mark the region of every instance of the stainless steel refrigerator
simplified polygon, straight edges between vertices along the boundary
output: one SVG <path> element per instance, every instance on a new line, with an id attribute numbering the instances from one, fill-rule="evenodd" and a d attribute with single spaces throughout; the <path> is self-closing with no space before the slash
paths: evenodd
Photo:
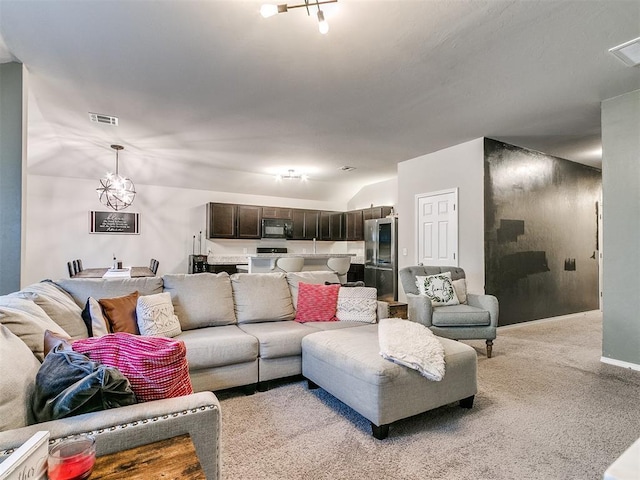
<path id="1" fill-rule="evenodd" d="M 385 218 L 381 219 L 365 220 L 365 263 L 364 270 L 365 286 L 377 287 L 378 299 L 386 301 L 396 301 L 398 296 L 397 279 L 397 218 Z"/>

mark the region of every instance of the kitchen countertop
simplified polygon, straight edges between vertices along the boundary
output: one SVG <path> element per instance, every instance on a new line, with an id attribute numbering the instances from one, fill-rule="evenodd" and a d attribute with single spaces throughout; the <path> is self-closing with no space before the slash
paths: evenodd
<path id="1" fill-rule="evenodd" d="M 236 255 L 214 256 L 209 256 L 207 263 L 213 265 L 224 265 L 247 264 L 250 258 L 264 258 L 297 257 L 301 257 L 313 259 L 326 259 L 334 257 L 352 257 L 352 263 L 357 264 L 365 263 L 363 257 L 356 254 L 352 254 L 338 253 L 334 254 L 330 253 L 320 253 L 316 254 L 310 253 L 297 253 L 275 254 L 268 253 L 270 254 L 250 254 Z"/>

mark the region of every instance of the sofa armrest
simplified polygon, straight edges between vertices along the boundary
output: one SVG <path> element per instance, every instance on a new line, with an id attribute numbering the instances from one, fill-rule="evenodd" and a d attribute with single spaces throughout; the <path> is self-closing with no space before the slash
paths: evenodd
<path id="1" fill-rule="evenodd" d="M 499 307 L 498 299 L 492 295 L 481 294 L 483 295 L 475 294 L 467 294 L 467 303 L 471 306 L 473 306 L 490 312 L 490 326 L 497 327 L 498 323 Z"/>
<path id="2" fill-rule="evenodd" d="M 430 298 L 428 296 L 408 293 L 406 294 L 408 306 L 408 320 L 420 323 L 428 327 L 432 326 L 432 315 L 433 309 Z"/>
<path id="3" fill-rule="evenodd" d="M 219 401 L 212 392 L 202 392 L 191 395 L 136 404 L 37 424 L 17 429 L 0 432 L 0 459 L 4 458 L 38 431 L 45 430 L 50 431 L 50 442 L 62 438 L 88 432 L 96 437 L 96 452 L 98 456 L 109 454 L 185 434 L 190 434 L 202 467 L 208 479 L 217 479 L 221 476 L 219 470 L 220 430 L 221 416 Z"/>
<path id="4" fill-rule="evenodd" d="M 388 302 L 380 301 L 378 299 L 377 304 L 377 317 L 378 323 L 381 319 L 388 318 L 389 316 L 389 306 Z"/>

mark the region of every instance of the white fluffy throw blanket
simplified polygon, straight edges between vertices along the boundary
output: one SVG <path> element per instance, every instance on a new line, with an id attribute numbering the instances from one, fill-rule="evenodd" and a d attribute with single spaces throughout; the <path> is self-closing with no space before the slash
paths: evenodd
<path id="1" fill-rule="evenodd" d="M 441 381 L 445 373 L 444 348 L 435 335 L 424 325 L 411 321 L 394 318 L 380 319 L 378 332 L 380 351 L 382 357 L 396 363 L 416 370 L 429 380 Z"/>

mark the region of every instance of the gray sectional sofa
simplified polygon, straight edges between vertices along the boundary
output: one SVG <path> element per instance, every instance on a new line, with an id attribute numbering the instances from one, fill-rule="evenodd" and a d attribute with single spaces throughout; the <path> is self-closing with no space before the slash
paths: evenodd
<path id="1" fill-rule="evenodd" d="M 360 327 L 364 323 L 352 321 L 299 323 L 294 321 L 299 282 L 312 283 L 339 282 L 334 272 L 298 272 L 265 274 L 206 274 L 187 275 L 175 274 L 159 277 L 124 279 L 64 279 L 57 282 L 57 286 L 37 284 L 0 298 L 0 324 L 21 321 L 16 305 L 39 312 L 42 329 L 60 328 L 74 339 L 87 338 L 87 330 L 80 314 L 90 296 L 96 299 L 122 296 L 137 291 L 142 295 L 169 292 L 183 332 L 176 337 L 185 343 L 190 377 L 195 393 L 184 397 L 159 400 L 28 426 L 25 418 L 0 424 L 0 457 L 0 461 L 38 430 L 49 430 L 53 440 L 84 432 L 95 433 L 98 456 L 186 433 L 190 434 L 208 478 L 220 478 L 219 458 L 220 408 L 213 391 L 234 387 L 246 386 L 250 390 L 269 381 L 302 373 L 301 344 L 304 336 L 323 330 Z M 0 329 L 3 350 L 10 344 L 24 355 L 25 349 L 18 344 L 23 340 L 34 354 L 42 356 L 40 335 L 26 335 L 18 340 L 2 325 Z M 13 411 L 4 394 L 15 389 L 8 376 L 0 375 L 0 411 L 5 415 Z M 23 375 L 35 377 L 38 362 L 27 353 L 29 366 Z M 377 318 L 388 317 L 387 303 L 377 302 Z M 28 385 L 24 393 L 29 399 Z M 62 288 L 60 295 L 53 291 Z"/>

